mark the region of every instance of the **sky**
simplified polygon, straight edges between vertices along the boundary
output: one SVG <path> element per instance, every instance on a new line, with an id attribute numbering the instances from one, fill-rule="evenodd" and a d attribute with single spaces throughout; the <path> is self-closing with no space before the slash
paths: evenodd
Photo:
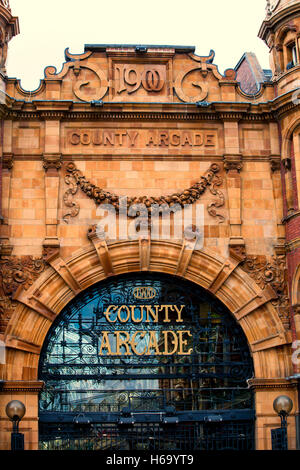
<path id="1" fill-rule="evenodd" d="M 84 49 L 84 44 L 133 44 L 176 45 L 195 46 L 197 55 L 208 55 L 212 48 L 216 54 L 214 62 L 222 74 L 226 68 L 234 68 L 244 52 L 254 52 L 257 56 L 262 68 L 269 68 L 269 55 L 267 46 L 257 36 L 261 24 L 265 16 L 266 0 L 119 0 L 49 0 L 10 0 L 13 15 L 19 16 L 20 28 L 20 35 L 10 41 L 7 67 L 7 76 L 19 78 L 24 89 L 32 91 L 38 87 L 40 79 L 44 77 L 45 66 L 54 65 L 60 72 L 64 59 L 64 51 L 68 46 L 71 53 L 81 53 Z"/>

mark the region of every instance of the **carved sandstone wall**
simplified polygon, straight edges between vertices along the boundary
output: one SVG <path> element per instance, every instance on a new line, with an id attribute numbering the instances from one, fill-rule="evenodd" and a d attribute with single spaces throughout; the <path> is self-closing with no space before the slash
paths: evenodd
<path id="1" fill-rule="evenodd" d="M 84 288 L 108 276 L 142 270 L 166 272 L 189 279 L 208 289 L 228 306 L 245 332 L 254 357 L 255 377 L 251 384 L 257 392 L 257 402 L 262 409 L 270 386 L 274 395 L 282 387 L 295 399 L 295 384 L 285 381 L 294 372 L 289 357 L 291 338 L 283 214 L 284 204 L 281 178 L 286 166 L 281 160 L 280 137 L 278 127 L 278 110 L 285 106 L 285 98 L 274 104 L 275 92 L 272 83 L 264 82 L 256 95 L 247 95 L 240 88 L 233 69 L 227 70 L 223 77 L 213 63 L 214 53 L 206 57 L 195 56 L 193 48 L 147 47 L 143 50 L 134 47 L 86 46 L 84 54 L 73 55 L 66 51 L 66 62 L 60 72 L 49 66 L 38 90 L 30 93 L 23 90 L 16 79 L 7 79 L 7 98 L 3 108 L 3 222 L 1 226 L 1 337 L 7 344 L 7 364 L 0 368 L 6 394 L 18 390 L 31 402 L 29 448 L 37 446 L 37 395 L 39 388 L 37 369 L 39 353 L 48 329 L 63 307 Z M 177 204 L 181 207 L 190 204 L 194 209 L 203 205 L 204 223 L 204 249 L 193 251 L 187 238 L 173 241 L 141 239 L 134 241 L 103 241 L 96 237 L 97 209 L 108 202 L 120 213 L 119 196 L 127 196 L 127 203 L 144 203 L 148 211 L 150 205 Z M 257 432 L 258 448 L 270 448 L 269 427 L 278 423 L 269 406 L 266 412 L 258 409 Z M 2 446 L 8 446 L 7 432 L 2 431 Z M 295 445 L 294 424 L 290 434 L 291 446 Z M 23 381 L 25 391 L 18 389 L 15 381 Z"/>

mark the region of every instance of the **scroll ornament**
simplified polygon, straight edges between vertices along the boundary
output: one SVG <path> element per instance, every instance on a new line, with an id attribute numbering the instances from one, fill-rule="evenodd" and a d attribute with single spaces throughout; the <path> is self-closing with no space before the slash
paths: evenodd
<path id="1" fill-rule="evenodd" d="M 1 296 L 5 296 L 11 299 L 19 286 L 23 286 L 26 291 L 46 268 L 46 263 L 43 258 L 35 258 L 31 256 L 24 256 L 20 257 L 13 256 L 0 260 L 0 284 Z"/>
<path id="2" fill-rule="evenodd" d="M 147 196 L 127 197 L 127 211 L 132 205 L 143 204 L 147 207 L 149 218 L 156 210 L 164 212 L 164 207 L 167 211 L 171 207 L 175 206 L 174 210 L 178 210 L 189 204 L 194 204 L 208 188 L 213 196 L 218 196 L 218 200 L 210 204 L 207 209 L 210 215 L 219 219 L 219 224 L 225 220 L 224 216 L 217 212 L 217 208 L 224 206 L 225 200 L 223 193 L 217 188 L 221 186 L 223 182 L 222 178 L 218 174 L 220 171 L 220 166 L 214 163 L 200 179 L 197 183 L 193 184 L 190 188 L 174 194 L 166 196 L 154 197 Z M 76 217 L 80 210 L 79 202 L 74 201 L 73 197 L 77 192 L 79 188 L 90 198 L 94 200 L 97 205 L 105 204 L 109 204 L 113 206 L 117 213 L 119 213 L 120 207 L 120 200 L 118 196 L 107 191 L 91 183 L 73 163 L 67 164 L 67 174 L 65 178 L 65 182 L 69 187 L 64 196 L 64 204 L 71 209 L 63 216 L 63 220 L 68 223 L 70 217 Z M 138 217 L 138 214 L 130 216 L 129 217 L 134 218 Z"/>
<path id="3" fill-rule="evenodd" d="M 8 323 L 17 304 L 13 299 L 15 293 L 21 285 L 26 291 L 46 268 L 46 262 L 41 258 L 35 258 L 31 256 L 23 256 L 19 258 L 15 256 L 8 256 L 2 258 L 0 261 L 0 334 L 5 332 Z"/>

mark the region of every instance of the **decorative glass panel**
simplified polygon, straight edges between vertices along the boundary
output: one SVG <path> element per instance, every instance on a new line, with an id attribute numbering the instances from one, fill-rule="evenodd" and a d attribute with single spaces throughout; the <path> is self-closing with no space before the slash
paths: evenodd
<path id="1" fill-rule="evenodd" d="M 252 408 L 252 394 L 245 381 L 253 376 L 252 360 L 245 337 L 240 327 L 225 307 L 200 287 L 175 276 L 138 273 L 109 279 L 91 287 L 82 293 L 63 310 L 50 330 L 41 355 L 39 377 L 46 385 L 40 400 L 40 410 L 46 412 L 119 412 L 126 408 L 137 411 L 158 411 L 172 405 L 177 411 L 222 410 Z"/>

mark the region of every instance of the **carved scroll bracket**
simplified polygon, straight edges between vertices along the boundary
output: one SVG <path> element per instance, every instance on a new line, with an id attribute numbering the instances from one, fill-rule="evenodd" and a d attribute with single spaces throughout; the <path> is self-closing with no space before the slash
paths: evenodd
<path id="1" fill-rule="evenodd" d="M 289 328 L 290 317 L 289 308 L 288 286 L 286 262 L 286 257 L 283 255 L 277 255 L 272 257 L 272 260 L 267 260 L 265 256 L 247 256 L 243 263 L 241 265 L 242 269 L 250 275 L 264 292 L 269 285 L 277 295 L 276 299 L 272 300 L 272 304 L 276 307 L 279 315 L 285 328 Z"/>
<path id="2" fill-rule="evenodd" d="M 61 168 L 62 164 L 62 158 L 61 154 L 46 154 L 46 152 L 43 156 L 43 166 L 47 173 L 49 169 L 50 170 L 57 170 L 57 171 Z"/>
<path id="3" fill-rule="evenodd" d="M 12 153 L 3 153 L 2 158 L 2 169 L 5 170 L 12 170 L 14 161 L 14 154 Z"/>
<path id="4" fill-rule="evenodd" d="M 24 256 L 20 257 L 7 255 L 8 256 L 2 255 L 0 262 L 0 333 L 4 332 L 10 318 L 16 306 L 16 302 L 14 302 L 14 297 L 19 288 L 21 287 L 26 290 L 28 289 L 46 268 L 46 263 L 43 258 L 35 258 L 31 256 Z"/>

